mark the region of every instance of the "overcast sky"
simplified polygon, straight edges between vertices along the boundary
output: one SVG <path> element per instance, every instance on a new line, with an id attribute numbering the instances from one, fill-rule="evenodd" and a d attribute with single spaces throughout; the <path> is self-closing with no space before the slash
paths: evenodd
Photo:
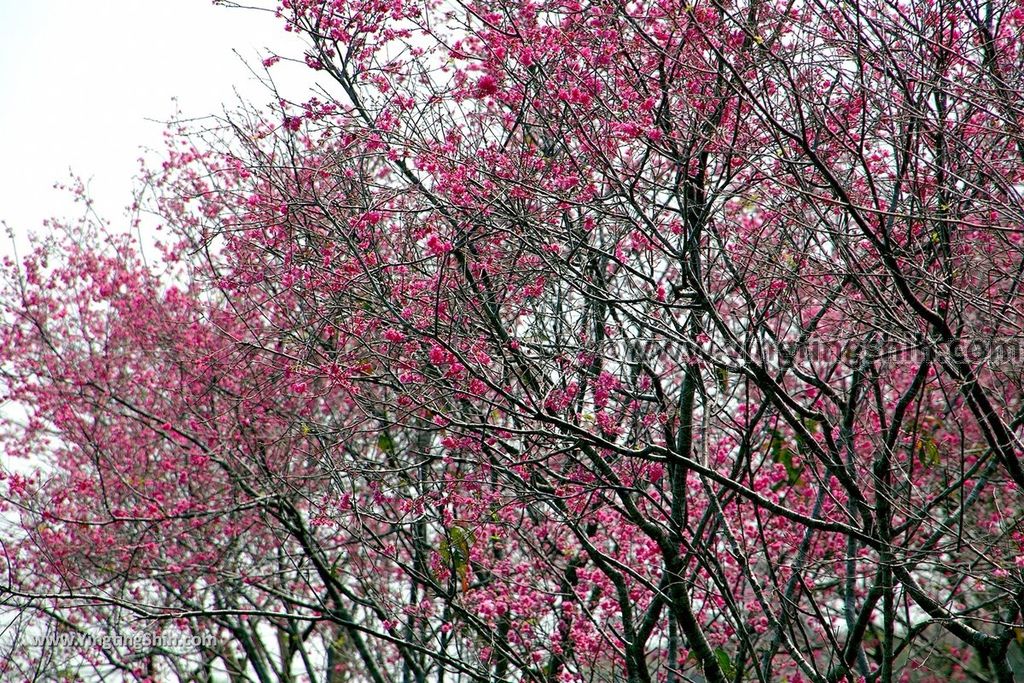
<path id="1" fill-rule="evenodd" d="M 233 89 L 238 89 L 248 100 L 263 103 L 271 97 L 251 75 L 238 55 L 258 66 L 268 49 L 288 55 L 302 55 L 302 46 L 271 14 L 213 6 L 210 0 L 0 0 L 0 217 L 20 236 L 40 230 L 42 221 L 49 216 L 72 216 L 78 213 L 63 194 L 51 189 L 55 182 L 68 180 L 70 169 L 88 181 L 98 211 L 116 225 L 130 201 L 141 148 L 162 149 L 162 124 L 175 112 L 174 97 L 185 115 L 217 113 L 237 99 Z"/>

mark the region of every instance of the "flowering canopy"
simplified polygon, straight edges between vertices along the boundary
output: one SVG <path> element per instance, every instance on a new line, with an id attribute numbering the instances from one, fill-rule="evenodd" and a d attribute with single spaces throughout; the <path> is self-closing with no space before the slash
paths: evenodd
<path id="1" fill-rule="evenodd" d="M 5 397 L 27 412 L 4 433 L 4 459 L 24 456 L 44 466 L 5 468 L 4 603 L 19 615 L 2 676 L 145 681 L 494 681 L 567 682 L 1010 680 L 1024 673 L 1024 566 L 1021 335 L 1024 318 L 1024 5 L 1017 0 L 865 0 L 861 2 L 522 0 L 284 0 L 277 14 L 310 44 L 305 61 L 327 84 L 315 99 L 238 112 L 214 126 L 173 128 L 165 163 L 146 178 L 164 234 L 157 263 L 129 239 L 84 225 L 64 226 L 21 262 L 5 264 L 2 346 Z M 97 635 L 149 631 L 207 636 L 189 647 L 130 647 L 96 639 L 40 649 L 30 638 L 39 629 Z"/>

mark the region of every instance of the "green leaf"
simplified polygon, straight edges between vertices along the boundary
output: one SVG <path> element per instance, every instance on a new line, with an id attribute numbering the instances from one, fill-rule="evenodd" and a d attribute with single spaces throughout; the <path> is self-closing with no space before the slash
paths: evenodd
<path id="1" fill-rule="evenodd" d="M 719 388 L 722 393 L 728 393 L 730 383 L 729 380 L 729 371 L 723 367 L 717 368 L 717 373 Z"/>
<path id="2" fill-rule="evenodd" d="M 396 450 L 394 440 L 387 431 L 383 431 L 378 438 L 378 446 L 386 455 L 394 455 Z"/>
<path id="3" fill-rule="evenodd" d="M 782 464 L 786 468 L 788 484 L 792 485 L 798 482 L 803 468 L 794 464 L 793 456 L 793 452 L 787 445 L 781 434 L 777 430 L 773 430 L 770 448 L 774 462 Z"/>
<path id="4" fill-rule="evenodd" d="M 469 556 L 469 550 L 473 540 L 472 534 L 461 527 L 457 526 L 453 526 L 448 533 L 450 543 L 452 548 L 454 549 L 456 561 L 461 559 L 468 562 Z"/>
<path id="5" fill-rule="evenodd" d="M 445 532 L 447 537 L 440 542 L 438 551 L 443 561 L 453 567 L 457 575 L 463 580 L 468 576 L 470 549 L 475 540 L 471 532 L 459 526 L 453 526 Z"/>
<path id="6" fill-rule="evenodd" d="M 922 465 L 929 468 L 933 468 L 941 464 L 941 459 L 937 443 L 930 437 L 926 436 L 920 440 L 919 459 Z"/>
<path id="7" fill-rule="evenodd" d="M 723 674 L 728 678 L 734 677 L 736 673 L 735 668 L 728 653 L 723 648 L 719 647 L 715 651 L 714 653 Z"/>

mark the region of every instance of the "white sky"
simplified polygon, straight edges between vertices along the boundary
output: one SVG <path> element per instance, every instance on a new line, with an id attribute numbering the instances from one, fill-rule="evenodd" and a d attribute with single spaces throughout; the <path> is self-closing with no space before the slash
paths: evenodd
<path id="1" fill-rule="evenodd" d="M 268 91 L 254 79 L 239 56 L 257 67 L 270 49 L 289 56 L 302 56 L 303 44 L 270 13 L 212 6 L 211 0 L 0 0 L 0 218 L 14 230 L 19 242 L 30 232 L 40 232 L 45 217 L 76 217 L 80 214 L 63 193 L 52 189 L 53 183 L 69 180 L 69 168 L 88 182 L 98 213 L 116 225 L 130 201 L 141 149 L 162 150 L 162 124 L 175 112 L 174 97 L 185 116 L 216 113 L 238 101 L 234 89 L 251 101 L 262 104 L 272 99 Z M 11 245 L 0 234 L 0 252 L 7 253 Z M 287 93 L 298 97 L 308 92 L 308 84 L 303 91 Z"/>

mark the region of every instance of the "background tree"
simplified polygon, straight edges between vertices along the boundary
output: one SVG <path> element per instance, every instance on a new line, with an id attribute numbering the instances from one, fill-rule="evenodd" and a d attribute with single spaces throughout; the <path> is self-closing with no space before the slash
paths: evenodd
<path id="1" fill-rule="evenodd" d="M 146 629 L 208 635 L 216 643 L 181 649 L 79 646 L 64 654 L 14 641 L 3 675 L 152 680 L 478 681 L 1013 680 L 1022 667 L 1021 322 L 1024 5 L 1014 1 L 843 2 L 286 2 L 277 13 L 309 43 L 305 62 L 330 84 L 313 100 L 240 111 L 213 126 L 173 128 L 166 162 L 147 177 L 150 209 L 168 234 L 154 264 L 129 240 L 84 226 L 67 226 L 6 272 L 5 391 L 29 416 L 6 432 L 5 455 L 47 459 L 35 476 L 6 472 L 5 603 L 41 628 L 97 634 Z"/>

